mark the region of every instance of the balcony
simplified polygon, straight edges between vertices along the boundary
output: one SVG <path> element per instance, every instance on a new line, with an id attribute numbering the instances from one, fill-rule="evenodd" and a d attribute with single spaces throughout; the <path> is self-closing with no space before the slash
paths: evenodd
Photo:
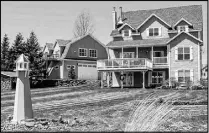
<path id="1" fill-rule="evenodd" d="M 168 58 L 166 57 L 153 57 L 153 67 L 168 67 Z"/>
<path id="2" fill-rule="evenodd" d="M 98 60 L 97 63 L 97 70 L 128 70 L 145 69 L 152 69 L 152 61 L 148 59 L 144 58 L 116 58 L 117 59 L 102 60 Z"/>
<path id="3" fill-rule="evenodd" d="M 51 55 L 44 55 L 44 59 L 47 60 L 56 60 L 60 58 L 59 54 L 53 54 Z"/>

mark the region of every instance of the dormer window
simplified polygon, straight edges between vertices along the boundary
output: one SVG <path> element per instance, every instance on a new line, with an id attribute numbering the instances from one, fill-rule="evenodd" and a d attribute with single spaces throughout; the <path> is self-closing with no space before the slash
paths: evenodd
<path id="1" fill-rule="evenodd" d="M 160 36 L 161 34 L 161 28 L 149 28 L 147 31 L 147 35 L 150 37 Z"/>
<path id="2" fill-rule="evenodd" d="M 122 33 L 123 37 L 130 37 L 131 35 L 131 30 L 123 30 Z"/>
<path id="3" fill-rule="evenodd" d="M 185 31 L 183 32 L 188 32 L 188 25 L 183 25 L 185 26 L 178 26 L 178 31 L 179 33 Z"/>

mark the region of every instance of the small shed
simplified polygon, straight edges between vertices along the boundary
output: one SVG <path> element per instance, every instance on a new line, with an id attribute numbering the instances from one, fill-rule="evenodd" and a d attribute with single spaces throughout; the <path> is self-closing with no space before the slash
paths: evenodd
<path id="1" fill-rule="evenodd" d="M 1 91 L 3 91 L 15 89 L 16 85 L 16 82 L 17 76 L 16 72 L 12 71 L 1 71 Z"/>

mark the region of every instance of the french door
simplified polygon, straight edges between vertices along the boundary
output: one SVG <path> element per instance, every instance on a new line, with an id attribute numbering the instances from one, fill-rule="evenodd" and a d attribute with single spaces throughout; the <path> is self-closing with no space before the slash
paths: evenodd
<path id="1" fill-rule="evenodd" d="M 125 72 L 124 75 L 123 86 L 129 87 L 134 86 L 134 73 L 132 72 Z"/>

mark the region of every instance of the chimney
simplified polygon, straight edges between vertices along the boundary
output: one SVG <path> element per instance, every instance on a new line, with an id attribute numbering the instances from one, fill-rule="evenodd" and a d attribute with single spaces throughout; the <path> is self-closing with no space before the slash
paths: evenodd
<path id="1" fill-rule="evenodd" d="M 116 28 L 117 18 L 117 12 L 115 11 L 115 7 L 113 7 L 112 15 L 113 17 L 113 30 L 117 29 Z"/>
<path id="2" fill-rule="evenodd" d="M 123 24 L 123 20 L 122 22 L 123 19 L 122 8 L 121 6 L 120 9 L 120 13 L 119 20 L 118 24 Z"/>

